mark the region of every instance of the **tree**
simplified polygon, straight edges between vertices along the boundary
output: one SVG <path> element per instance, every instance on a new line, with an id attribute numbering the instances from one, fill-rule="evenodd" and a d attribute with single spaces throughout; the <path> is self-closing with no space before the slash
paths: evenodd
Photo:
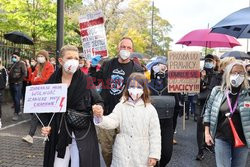
<path id="1" fill-rule="evenodd" d="M 11 0 L 12 1 L 6 0 L 0 0 L 0 10 L 2 10 L 2 13 L 0 13 L 0 17 L 4 19 L 0 24 L 0 28 L 3 32 L 7 32 L 17 30 L 21 31 L 27 34 L 32 37 L 34 42 L 36 46 L 44 45 L 42 41 L 50 42 L 51 43 L 55 43 L 56 35 L 56 4 L 54 0 Z"/>
<path id="2" fill-rule="evenodd" d="M 117 54 L 117 45 L 121 37 L 126 36 L 130 36 L 134 40 L 135 46 L 135 51 L 150 55 L 151 51 L 151 13 L 152 9 L 150 0 L 83 0 L 65 0 L 65 9 L 64 40 L 65 44 L 73 44 L 79 47 L 81 46 L 79 27 L 79 16 L 99 10 L 103 11 L 105 18 L 105 26 L 107 35 L 109 55 L 114 56 Z M 8 32 L 14 30 L 19 30 L 31 36 L 35 43 L 37 49 L 41 48 L 55 51 L 56 37 L 56 0 L 0 0 L 0 29 L 4 32 Z M 159 11 L 156 7 L 154 10 L 154 32 L 153 51 L 155 55 L 165 55 L 168 49 L 171 38 L 168 36 L 171 26 L 167 20 L 162 19 L 159 15 Z"/>
<path id="3" fill-rule="evenodd" d="M 128 1 L 120 0 L 95 0 L 93 1 L 85 1 L 85 3 L 81 10 L 84 11 L 80 14 L 84 14 L 98 10 L 102 10 L 104 14 L 106 22 L 105 21 L 105 26 L 107 34 L 109 55 L 113 56 L 117 54 L 117 45 L 119 41 L 122 36 L 129 36 L 133 38 L 135 45 L 135 51 L 150 55 L 151 51 L 151 13 L 152 9 L 150 0 L 132 0 Z M 169 43 L 171 42 L 171 38 L 168 36 L 171 26 L 167 20 L 162 19 L 159 15 L 159 9 L 155 8 L 154 23 L 154 38 L 153 45 L 154 43 L 153 51 L 155 55 L 166 55 L 169 48 Z"/>

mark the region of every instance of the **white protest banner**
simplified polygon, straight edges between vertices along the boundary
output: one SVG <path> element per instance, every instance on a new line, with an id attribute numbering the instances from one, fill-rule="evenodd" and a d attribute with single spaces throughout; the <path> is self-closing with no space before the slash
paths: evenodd
<path id="1" fill-rule="evenodd" d="M 94 13 L 90 13 L 84 16 L 80 16 L 79 18 L 80 26 L 80 31 L 83 49 L 83 55 L 88 59 L 90 59 L 98 55 L 100 55 L 103 57 L 107 57 L 108 55 L 107 50 L 107 46 L 106 33 L 104 25 L 104 17 L 102 11 L 98 11 Z"/>
<path id="2" fill-rule="evenodd" d="M 67 85 L 65 84 L 45 84 L 41 85 L 37 85 L 27 86 L 26 89 L 25 99 L 24 108 L 24 113 L 53 113 L 66 112 L 67 94 Z"/>
<path id="3" fill-rule="evenodd" d="M 198 52 L 180 52 L 170 51 L 168 55 L 168 90 L 169 92 L 178 93 L 199 93 L 200 91 L 200 53 Z"/>

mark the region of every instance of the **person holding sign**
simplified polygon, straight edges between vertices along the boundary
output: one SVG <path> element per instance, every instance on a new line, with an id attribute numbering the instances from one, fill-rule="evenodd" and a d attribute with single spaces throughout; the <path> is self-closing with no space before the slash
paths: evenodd
<path id="1" fill-rule="evenodd" d="M 94 121 L 97 126 L 101 128 L 108 129 L 112 129 L 119 128 L 119 132 L 116 137 L 113 149 L 112 167 L 142 167 L 155 166 L 157 161 L 160 159 L 161 149 L 161 140 L 159 118 L 158 120 L 157 112 L 153 105 L 150 102 L 149 91 L 147 85 L 147 79 L 143 74 L 139 73 L 132 73 L 128 79 L 123 95 L 122 99 L 115 107 L 111 114 L 103 117 L 103 111 L 94 111 Z"/>
<path id="2" fill-rule="evenodd" d="M 215 149 L 216 163 L 218 167 L 224 166 L 225 167 L 245 167 L 246 165 L 248 154 L 248 148 L 250 148 L 250 120 L 249 116 L 250 110 L 250 91 L 246 75 L 246 71 L 243 64 L 240 62 L 236 62 L 227 66 L 224 73 L 222 84 L 222 86 L 218 86 L 213 89 L 206 106 L 204 117 L 205 133 L 205 138 L 206 144 L 210 146 L 215 144 Z"/>
<path id="3" fill-rule="evenodd" d="M 42 50 L 40 51 L 39 51 L 36 57 L 37 63 L 34 72 L 31 73 L 31 80 L 30 78 L 31 85 L 38 85 L 43 84 L 48 81 L 49 77 L 51 76 L 54 71 L 54 67 L 53 66 L 49 61 L 49 54 L 47 51 L 43 50 Z M 30 129 L 29 134 L 22 138 L 22 140 L 31 144 L 33 144 L 33 137 L 37 128 L 39 122 L 36 116 L 36 115 L 33 114 L 31 121 L 31 125 Z M 29 67 L 28 71 L 32 71 L 31 68 L 33 67 Z"/>
<path id="4" fill-rule="evenodd" d="M 103 102 L 101 98 L 98 94 L 95 89 L 89 89 L 87 84 L 93 84 L 91 80 L 79 69 L 79 55 L 78 50 L 75 46 L 69 45 L 65 45 L 61 50 L 60 56 L 58 60 L 62 67 L 55 71 L 47 82 L 48 84 L 57 83 L 62 83 L 68 85 L 67 102 L 67 110 L 65 114 L 61 113 L 56 113 L 49 126 L 42 128 L 42 134 L 48 137 L 49 141 L 46 141 L 44 156 L 44 167 L 67 167 L 70 165 L 73 167 L 100 167 L 100 161 L 99 150 L 96 132 L 91 116 L 92 110 L 101 112 L 103 109 Z M 43 121 L 49 122 L 51 118 L 51 114 L 43 114 Z"/>
<path id="5" fill-rule="evenodd" d="M 175 110 L 181 110 L 181 107 L 179 105 L 179 97 L 177 93 L 169 93 L 168 90 L 168 76 L 166 62 L 159 62 L 152 66 L 151 71 L 151 80 L 148 85 L 149 89 L 150 89 L 152 102 L 153 106 L 156 108 L 160 122 L 161 134 L 161 157 L 159 163 L 159 167 L 165 167 L 169 162 L 171 158 L 173 149 L 173 141 L 174 129 L 173 120 L 174 112 L 179 112 Z"/>
<path id="6" fill-rule="evenodd" d="M 94 66 L 90 67 L 89 74 L 93 79 L 96 85 L 102 84 L 102 90 L 100 94 L 104 100 L 105 107 L 105 111 L 104 115 L 110 114 L 114 108 L 116 104 L 118 104 L 122 95 L 128 77 L 134 72 L 139 72 L 143 73 L 143 70 L 141 66 L 135 63 L 130 59 L 130 55 L 133 51 L 134 44 L 131 38 L 125 37 L 120 40 L 118 48 L 119 56 L 103 63 L 102 68 L 98 71 Z M 113 130 L 100 129 L 98 132 L 98 136 L 101 146 L 102 150 L 102 154 L 107 167 L 111 166 L 112 156 L 112 148 L 117 131 L 118 130 L 112 129 Z"/>

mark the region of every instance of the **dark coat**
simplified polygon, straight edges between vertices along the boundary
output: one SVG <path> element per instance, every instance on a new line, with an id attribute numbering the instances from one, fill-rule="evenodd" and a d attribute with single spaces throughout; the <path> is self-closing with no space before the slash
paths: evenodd
<path id="1" fill-rule="evenodd" d="M 116 99 L 112 100 L 109 99 L 111 98 L 109 97 L 114 96 L 110 94 L 110 83 L 111 77 L 110 75 L 112 72 L 114 64 L 118 61 L 118 58 L 114 58 L 104 62 L 99 71 L 96 70 L 96 67 L 90 67 L 89 72 L 89 74 L 93 79 L 95 85 L 99 85 L 100 83 L 104 84 L 102 86 L 107 88 L 103 88 L 100 94 L 101 96 L 104 100 L 105 110 L 104 115 L 106 115 L 110 114 L 113 110 L 116 104 L 119 103 L 122 93 L 119 95 L 118 95 Z M 130 72 L 129 74 L 128 72 L 128 76 L 134 72 L 144 73 L 142 72 L 144 72 L 142 67 L 138 64 L 133 61 L 129 62 L 132 63 L 132 68 Z M 123 83 L 126 84 L 126 81 Z"/>
<path id="2" fill-rule="evenodd" d="M 87 89 L 88 82 L 93 82 L 88 77 L 79 70 L 74 73 L 71 84 L 68 88 L 67 103 L 67 108 L 75 109 L 79 111 L 91 112 L 91 108 L 93 104 L 99 104 L 103 105 L 103 102 L 101 98 L 97 93 L 95 89 Z M 65 152 L 67 146 L 72 143 L 72 139 L 68 134 L 65 128 L 65 123 L 63 114 L 55 114 L 53 120 L 50 125 L 52 129 L 49 137 L 49 141 L 46 142 L 44 156 L 44 167 L 53 167 L 55 155 L 56 150 L 58 153 L 58 157 L 64 158 Z M 100 159 L 99 150 L 96 132 L 95 127 L 91 119 L 91 128 L 87 136 L 82 140 L 76 140 L 79 152 L 80 163 L 80 167 L 100 167 Z M 58 69 L 49 79 L 48 83 L 61 83 L 62 69 Z M 79 131 L 72 129 L 68 129 L 72 132 L 73 131 L 76 137 L 76 138 L 80 138 L 86 133 L 87 129 L 84 129 Z M 43 114 L 42 117 L 44 121 L 48 121 L 52 116 L 49 114 Z"/>

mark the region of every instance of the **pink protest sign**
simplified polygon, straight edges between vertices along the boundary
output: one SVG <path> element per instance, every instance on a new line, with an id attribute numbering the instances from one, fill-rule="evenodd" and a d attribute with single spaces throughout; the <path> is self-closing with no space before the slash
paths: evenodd
<path id="1" fill-rule="evenodd" d="M 169 92 L 178 93 L 199 93 L 200 91 L 200 53 L 198 52 L 182 52 L 170 51 L 168 55 L 168 90 Z"/>
<path id="2" fill-rule="evenodd" d="M 42 85 L 35 85 L 26 87 L 25 101 L 24 106 L 24 113 L 51 113 L 66 112 L 67 92 L 67 85 L 65 84 L 44 84 Z"/>

